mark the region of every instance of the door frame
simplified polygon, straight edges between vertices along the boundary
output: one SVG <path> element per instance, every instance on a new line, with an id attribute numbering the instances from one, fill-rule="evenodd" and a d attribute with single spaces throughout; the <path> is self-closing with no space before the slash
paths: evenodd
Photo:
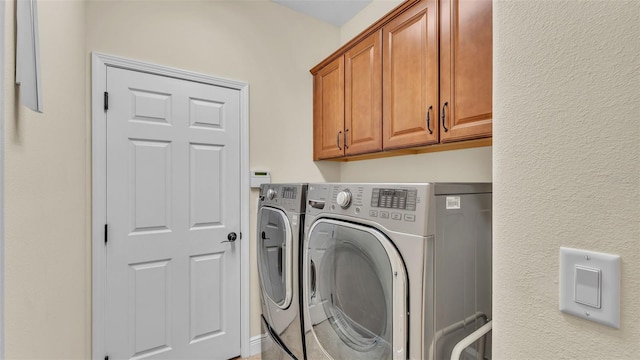
<path id="1" fill-rule="evenodd" d="M 107 67 L 113 67 L 197 82 L 239 90 L 240 97 L 240 228 L 245 240 L 240 242 L 241 284 L 240 283 L 241 320 L 240 333 L 241 357 L 250 357 L 250 333 L 249 230 L 249 198 L 250 194 L 249 169 L 249 85 L 245 82 L 223 79 L 193 72 L 100 53 L 92 51 L 92 96 L 91 100 L 92 128 L 92 358 L 96 360 L 103 359 L 106 354 L 105 345 L 106 249 L 104 243 L 104 225 L 106 221 L 106 114 L 103 103 L 106 86 Z"/>

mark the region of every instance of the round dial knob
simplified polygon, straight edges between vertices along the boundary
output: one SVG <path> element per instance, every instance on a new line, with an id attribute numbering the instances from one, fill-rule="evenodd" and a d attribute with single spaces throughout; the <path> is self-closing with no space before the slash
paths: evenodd
<path id="1" fill-rule="evenodd" d="M 268 189 L 267 193 L 266 195 L 267 199 L 271 200 L 275 198 L 277 194 L 277 192 L 273 189 Z"/>
<path id="2" fill-rule="evenodd" d="M 351 202 L 352 195 L 350 191 L 347 189 L 344 190 L 338 193 L 336 201 L 341 208 L 346 209 L 350 206 Z"/>

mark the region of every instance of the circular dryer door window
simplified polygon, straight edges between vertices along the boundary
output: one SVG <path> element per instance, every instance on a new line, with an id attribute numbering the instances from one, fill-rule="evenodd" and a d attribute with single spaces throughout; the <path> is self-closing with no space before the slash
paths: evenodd
<path id="1" fill-rule="evenodd" d="M 321 347 L 333 359 L 392 359 L 395 351 L 406 348 L 406 275 L 401 258 L 390 240 L 377 230 L 353 224 L 330 220 L 320 220 L 311 228 L 307 260 L 315 269 L 315 284 L 308 284 L 309 303 L 322 307 L 321 318 L 312 319 L 314 336 Z"/>

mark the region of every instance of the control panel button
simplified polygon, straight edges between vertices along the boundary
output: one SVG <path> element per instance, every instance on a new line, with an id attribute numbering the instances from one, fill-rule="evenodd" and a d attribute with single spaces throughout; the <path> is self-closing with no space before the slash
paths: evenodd
<path id="1" fill-rule="evenodd" d="M 394 220 L 401 220 L 402 218 L 402 214 L 394 212 L 391 213 L 391 218 Z"/>
<path id="2" fill-rule="evenodd" d="M 369 216 L 374 217 L 378 217 L 378 211 L 376 210 L 370 210 L 369 212 Z"/>
<path id="3" fill-rule="evenodd" d="M 372 191 L 371 202 L 371 206 L 374 207 L 378 207 L 379 199 L 379 195 L 380 189 L 378 188 L 374 188 Z"/>
<path id="4" fill-rule="evenodd" d="M 411 222 L 415 222 L 415 215 L 413 214 L 404 214 L 404 220 L 407 221 Z"/>
<path id="5" fill-rule="evenodd" d="M 351 192 L 347 189 L 344 190 L 339 192 L 337 195 L 336 201 L 341 208 L 346 209 L 350 206 L 351 202 L 352 196 Z"/>
<path id="6" fill-rule="evenodd" d="M 387 219 L 389 218 L 389 212 L 385 211 L 380 211 L 380 218 Z"/>

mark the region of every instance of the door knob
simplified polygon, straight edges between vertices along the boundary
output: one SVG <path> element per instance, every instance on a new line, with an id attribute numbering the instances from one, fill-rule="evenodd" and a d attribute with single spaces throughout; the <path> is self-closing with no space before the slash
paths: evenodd
<path id="1" fill-rule="evenodd" d="M 222 241 L 221 243 L 230 242 L 232 243 L 235 242 L 237 238 L 237 234 L 234 232 L 232 232 L 228 234 L 227 239 L 226 241 Z"/>

